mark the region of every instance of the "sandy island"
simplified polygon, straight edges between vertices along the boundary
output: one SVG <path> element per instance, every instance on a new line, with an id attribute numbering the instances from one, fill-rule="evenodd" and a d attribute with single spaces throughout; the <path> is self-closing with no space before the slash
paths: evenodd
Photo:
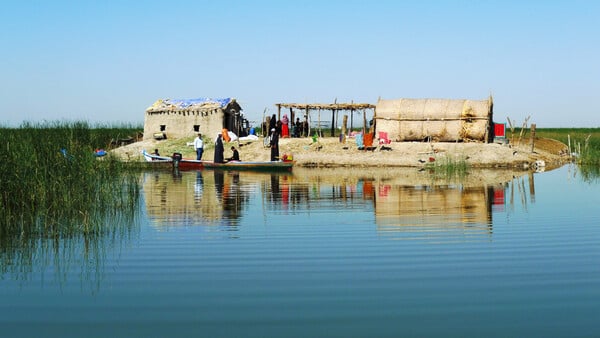
<path id="1" fill-rule="evenodd" d="M 529 140 L 516 144 L 478 143 L 474 142 L 460 143 L 438 142 L 396 142 L 371 150 L 359 150 L 352 138 L 343 143 L 336 137 L 324 137 L 315 142 L 310 138 L 280 138 L 280 155 L 291 154 L 296 162 L 296 166 L 305 167 L 417 167 L 435 164 L 454 163 L 465 161 L 471 168 L 508 168 L 525 169 L 533 167 L 540 159 L 549 168 L 557 167 L 569 161 L 566 145 L 553 139 L 539 138 L 535 140 L 533 151 Z M 142 148 L 150 152 L 157 148 L 163 156 L 177 152 L 182 153 L 184 158 L 195 158 L 194 148 L 189 144 L 194 138 L 189 139 L 167 140 L 147 140 L 133 143 L 111 150 L 111 152 L 126 161 L 143 161 L 141 154 Z M 231 156 L 230 146 L 235 145 L 239 149 L 241 161 L 269 161 L 271 150 L 263 145 L 263 138 L 261 137 L 256 141 L 250 142 L 246 141 L 242 142 L 235 141 L 225 144 L 225 157 Z M 209 140 L 202 159 L 213 160 L 214 144 Z"/>

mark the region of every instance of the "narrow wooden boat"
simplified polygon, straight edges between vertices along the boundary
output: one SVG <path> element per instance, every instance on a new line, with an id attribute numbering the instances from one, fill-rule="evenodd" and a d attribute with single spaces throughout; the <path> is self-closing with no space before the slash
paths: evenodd
<path id="1" fill-rule="evenodd" d="M 223 163 L 216 163 L 212 161 L 181 158 L 178 156 L 175 157 L 159 156 L 147 153 L 144 149 L 142 153 L 146 161 L 154 163 L 171 163 L 173 167 L 182 170 L 213 169 L 236 170 L 263 171 L 291 171 L 295 162 L 293 161 L 230 161 Z"/>
<path id="2" fill-rule="evenodd" d="M 230 161 L 223 163 L 216 163 L 212 161 L 185 159 L 181 159 L 178 161 L 174 161 L 173 165 L 181 170 L 206 169 L 242 170 L 257 171 L 291 171 L 295 162 L 291 161 Z"/>
<path id="3" fill-rule="evenodd" d="M 173 162 L 173 157 L 155 155 L 149 153 L 144 150 L 142 150 L 142 154 L 147 162 L 160 163 L 169 163 Z"/>

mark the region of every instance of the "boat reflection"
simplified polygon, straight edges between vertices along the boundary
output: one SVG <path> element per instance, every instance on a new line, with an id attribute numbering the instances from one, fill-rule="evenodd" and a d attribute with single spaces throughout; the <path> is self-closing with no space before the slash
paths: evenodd
<path id="1" fill-rule="evenodd" d="M 524 181 L 528 181 L 531 202 L 535 201 L 533 173 L 498 170 L 473 170 L 465 177 L 448 178 L 438 177 L 413 169 L 317 169 L 299 168 L 292 173 L 263 173 L 224 171 L 219 170 L 186 172 L 174 174 L 162 172 L 145 173 L 143 189 L 149 218 L 157 226 L 213 225 L 238 226 L 245 215 L 258 206 L 265 212 L 302 212 L 321 209 L 331 212 L 340 212 L 347 208 L 365 208 L 372 211 L 377 231 L 387 234 L 394 233 L 416 233 L 445 236 L 449 233 L 465 235 L 491 235 L 493 213 L 506 211 L 508 193 L 510 205 L 515 203 L 515 193 L 520 196 L 526 194 Z"/>

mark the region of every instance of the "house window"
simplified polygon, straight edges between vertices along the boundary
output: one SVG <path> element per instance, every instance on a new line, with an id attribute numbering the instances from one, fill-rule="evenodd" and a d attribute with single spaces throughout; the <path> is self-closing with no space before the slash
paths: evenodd
<path id="1" fill-rule="evenodd" d="M 200 128 L 200 125 L 194 125 L 193 128 L 194 132 L 199 132 Z"/>
<path id="2" fill-rule="evenodd" d="M 166 129 L 166 125 L 160 125 L 160 131 L 165 131 Z"/>

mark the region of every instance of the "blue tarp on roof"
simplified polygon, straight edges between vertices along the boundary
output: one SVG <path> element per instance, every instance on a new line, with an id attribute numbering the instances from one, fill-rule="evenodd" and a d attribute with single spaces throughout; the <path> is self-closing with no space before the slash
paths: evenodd
<path id="1" fill-rule="evenodd" d="M 195 98 L 191 99 L 161 99 L 157 100 L 154 104 L 147 109 L 147 111 L 159 111 L 177 109 L 208 109 L 225 108 L 234 99 L 230 98 L 221 98 L 217 99 L 209 98 Z"/>
<path id="2" fill-rule="evenodd" d="M 210 103 L 218 103 L 220 108 L 224 108 L 231 102 L 232 98 L 221 98 L 217 99 L 209 98 L 194 98 L 192 99 L 166 99 L 162 101 L 166 104 L 177 106 L 175 107 L 180 108 L 187 108 L 194 105 L 200 105 Z"/>

